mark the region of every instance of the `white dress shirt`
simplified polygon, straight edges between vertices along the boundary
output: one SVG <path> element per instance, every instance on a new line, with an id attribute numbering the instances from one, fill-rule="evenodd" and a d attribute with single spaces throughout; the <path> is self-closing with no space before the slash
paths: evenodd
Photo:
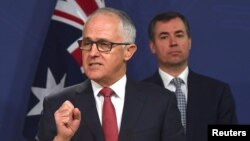
<path id="1" fill-rule="evenodd" d="M 159 73 L 163 81 L 164 87 L 169 90 L 175 92 L 176 88 L 175 87 L 171 82 L 170 84 L 171 80 L 175 77 L 173 76 L 172 76 L 169 74 L 165 72 L 159 68 Z M 177 77 L 181 78 L 184 82 L 184 83 L 181 87 L 183 93 L 184 93 L 186 100 L 187 103 L 188 90 L 188 86 L 187 79 L 189 71 L 188 67 L 186 67 L 182 73 Z"/>
<path id="2" fill-rule="evenodd" d="M 125 95 L 125 89 L 127 78 L 125 74 L 122 78 L 112 85 L 110 87 L 115 93 L 116 94 L 111 97 L 111 100 L 115 108 L 117 121 L 118 129 L 119 130 L 120 130 L 122 115 L 124 105 Z M 102 109 L 104 101 L 104 97 L 100 94 L 99 93 L 100 91 L 103 87 L 94 81 L 92 79 L 91 82 L 94 94 L 97 110 L 101 124 L 102 124 Z"/>

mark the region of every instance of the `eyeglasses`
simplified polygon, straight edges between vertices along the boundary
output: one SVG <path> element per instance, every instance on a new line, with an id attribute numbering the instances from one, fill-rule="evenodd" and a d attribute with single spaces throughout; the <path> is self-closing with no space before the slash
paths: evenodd
<path id="1" fill-rule="evenodd" d="M 85 40 L 78 40 L 78 42 L 80 49 L 86 51 L 90 51 L 94 43 L 95 45 L 96 43 L 96 46 L 99 52 L 109 52 L 111 51 L 113 47 L 120 45 L 128 45 L 131 43 L 116 43 L 102 40 L 96 41 L 92 41 L 87 39 Z"/>

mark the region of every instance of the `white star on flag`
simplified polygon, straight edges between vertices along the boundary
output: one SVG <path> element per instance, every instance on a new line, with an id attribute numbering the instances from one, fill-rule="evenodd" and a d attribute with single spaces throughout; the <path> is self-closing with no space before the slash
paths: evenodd
<path id="1" fill-rule="evenodd" d="M 33 93 L 39 100 L 39 102 L 31 109 L 27 115 L 28 116 L 40 115 L 42 111 L 43 107 L 43 101 L 45 97 L 53 93 L 55 93 L 64 89 L 66 75 L 65 73 L 59 84 L 56 84 L 55 78 L 54 78 L 53 74 L 52 74 L 50 69 L 48 67 L 47 79 L 46 84 L 46 88 L 34 87 L 31 88 L 31 89 Z"/>

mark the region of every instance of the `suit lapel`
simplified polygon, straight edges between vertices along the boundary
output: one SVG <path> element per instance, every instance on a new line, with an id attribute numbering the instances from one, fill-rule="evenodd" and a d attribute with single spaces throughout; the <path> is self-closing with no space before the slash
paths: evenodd
<path id="1" fill-rule="evenodd" d="M 137 87 L 133 87 L 136 86 L 132 82 L 128 80 L 130 82 L 127 82 L 126 86 L 124 108 L 123 110 L 122 121 L 119 136 L 119 140 L 122 141 L 122 140 L 127 141 L 132 140 L 129 138 L 132 138 L 134 126 L 136 125 L 139 115 L 143 107 L 143 102 L 145 97 L 143 97 L 139 95 L 140 91 Z"/>
<path id="2" fill-rule="evenodd" d="M 89 128 L 94 140 L 102 141 L 104 140 L 103 138 L 102 129 L 97 111 L 92 88 L 89 80 L 86 80 L 80 88 L 76 90 L 76 94 L 74 98 L 74 104 L 78 107 L 81 112 L 83 122 L 81 123 L 83 124 L 87 124 L 85 125 Z"/>
<path id="3" fill-rule="evenodd" d="M 197 76 L 194 72 L 190 71 L 188 77 L 188 105 L 187 109 L 188 113 L 195 112 L 197 112 L 196 108 L 200 108 L 200 107 L 196 105 L 202 105 L 201 100 L 203 96 L 201 92 L 202 91 L 201 88 L 200 84 L 201 84 L 199 77 L 197 77 Z M 193 113 L 191 114 L 189 115 L 191 115 L 195 114 Z"/>
<path id="4" fill-rule="evenodd" d="M 87 128 L 89 128 L 91 133 L 93 137 L 93 140 L 104 141 L 102 130 L 102 129 L 97 111 L 92 88 L 89 80 L 86 80 L 81 86 L 76 89 L 76 94 L 72 97 L 72 101 L 75 106 L 78 107 L 81 112 L 83 121 L 82 124 L 86 124 Z M 135 87 L 135 83 L 132 81 L 128 80 L 127 85 L 126 83 L 125 99 L 121 126 L 119 134 L 119 141 L 127 141 L 131 140 L 135 126 L 139 117 L 141 111 L 146 97 L 144 96 L 140 96 L 140 92 L 142 88 Z"/>
<path id="5" fill-rule="evenodd" d="M 201 91 L 202 87 L 200 85 L 201 83 L 199 78 L 194 72 L 190 71 L 189 70 L 188 81 L 188 96 L 187 113 L 187 131 L 189 131 L 188 137 L 186 138 L 190 139 L 195 137 L 195 134 L 192 134 L 197 132 L 199 131 L 195 131 L 196 127 L 192 127 L 196 125 L 197 124 L 192 124 L 192 123 L 200 121 L 200 119 L 201 115 L 199 115 L 201 108 L 201 106 L 204 101 L 202 101 L 203 97 L 202 90 Z"/>

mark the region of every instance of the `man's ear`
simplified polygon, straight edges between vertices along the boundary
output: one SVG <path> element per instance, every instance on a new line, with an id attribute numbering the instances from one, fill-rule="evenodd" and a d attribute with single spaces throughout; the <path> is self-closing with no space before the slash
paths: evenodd
<path id="1" fill-rule="evenodd" d="M 153 41 L 150 41 L 149 43 L 150 49 L 153 54 L 155 54 L 156 50 L 155 52 L 155 45 Z"/>
<path id="2" fill-rule="evenodd" d="M 192 42 L 191 36 L 189 39 L 189 50 L 191 50 Z"/>
<path id="3" fill-rule="evenodd" d="M 124 58 L 124 60 L 128 61 L 131 57 L 132 59 L 133 54 L 136 52 L 137 48 L 136 44 L 129 44 L 131 45 L 127 45 L 124 49 L 125 49 Z"/>

